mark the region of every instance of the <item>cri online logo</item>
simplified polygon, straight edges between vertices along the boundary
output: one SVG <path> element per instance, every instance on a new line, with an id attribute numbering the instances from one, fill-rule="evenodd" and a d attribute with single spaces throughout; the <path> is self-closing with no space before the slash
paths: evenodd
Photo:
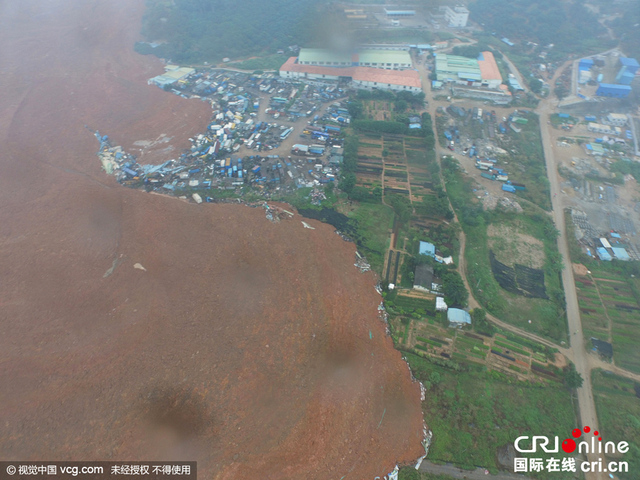
<path id="1" fill-rule="evenodd" d="M 577 446 L 575 441 L 571 438 L 566 438 L 562 443 L 562 450 L 567 453 L 573 453 L 576 449 Z M 578 438 L 582 436 L 582 431 L 576 428 L 572 431 L 572 435 L 574 438 Z M 599 433 L 596 429 L 593 434 L 594 436 L 598 436 L 598 441 L 601 442 L 603 438 L 599 436 Z M 583 428 L 584 433 L 589 433 L 591 429 L 588 425 Z"/>
<path id="2" fill-rule="evenodd" d="M 586 426 L 581 430 L 577 428 L 572 431 L 572 438 L 567 438 L 562 441 L 561 448 L 566 453 L 572 453 L 578 450 L 578 453 L 603 453 L 602 438 L 596 429 L 590 439 L 585 438 L 577 444 L 575 440 L 581 437 L 583 433 L 587 434 L 591 432 L 590 426 Z M 516 439 L 514 443 L 514 447 L 518 452 L 525 453 L 532 453 L 537 451 L 538 446 L 546 453 L 559 453 L 559 437 L 553 437 L 554 445 L 549 445 L 553 442 L 549 437 L 543 436 L 535 436 L 531 437 L 531 448 L 527 449 L 520 446 L 520 443 L 530 439 L 528 436 L 521 436 Z M 614 442 L 609 441 L 604 444 L 604 453 L 627 453 L 629 449 L 628 442 L 618 442 L 617 446 Z"/>

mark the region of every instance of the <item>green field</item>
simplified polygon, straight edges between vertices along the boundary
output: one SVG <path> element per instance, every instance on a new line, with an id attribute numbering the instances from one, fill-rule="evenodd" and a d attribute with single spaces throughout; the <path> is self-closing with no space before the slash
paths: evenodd
<path id="1" fill-rule="evenodd" d="M 618 473 L 619 478 L 626 480 L 637 479 L 640 471 L 640 386 L 632 381 L 600 370 L 593 370 L 592 375 L 592 381 L 593 393 L 603 442 L 612 441 L 616 443 L 622 441 L 629 442 L 630 450 L 620 458 L 615 458 L 616 461 L 627 461 L 629 465 L 629 473 Z"/>
<path id="2" fill-rule="evenodd" d="M 363 246 L 363 252 L 366 256 L 373 270 L 381 276 L 384 262 L 384 257 L 389 246 L 390 238 L 390 234 L 393 224 L 394 211 L 389 207 L 381 204 L 360 203 L 356 209 L 347 215 L 351 218 L 357 220 L 358 226 L 358 232 L 361 237 L 361 243 Z"/>
<path id="3" fill-rule="evenodd" d="M 229 64 L 230 67 L 241 69 L 254 71 L 257 70 L 279 70 L 282 65 L 286 62 L 289 57 L 288 55 L 273 54 L 268 56 L 253 58 L 240 62 L 234 62 Z"/>
<path id="4" fill-rule="evenodd" d="M 428 460 L 438 462 L 450 462 L 465 468 L 477 466 L 497 471 L 496 453 L 497 449 L 514 441 L 519 436 L 543 432 L 547 435 L 566 436 L 575 426 L 575 418 L 569 392 L 560 386 L 533 386 L 525 382 L 517 382 L 511 377 L 495 372 L 481 371 L 481 367 L 466 367 L 467 371 L 456 371 L 455 361 L 441 361 L 439 365 L 413 354 L 405 354 L 415 376 L 424 383 L 428 390 L 423 408 L 426 422 L 434 433 L 433 440 Z M 568 478 L 559 473 L 550 473 L 549 478 Z M 453 354 L 459 359 L 463 354 Z"/>

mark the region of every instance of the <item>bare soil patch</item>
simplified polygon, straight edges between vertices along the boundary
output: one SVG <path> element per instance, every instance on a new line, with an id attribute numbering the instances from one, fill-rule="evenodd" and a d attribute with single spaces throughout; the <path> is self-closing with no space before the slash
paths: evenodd
<path id="1" fill-rule="evenodd" d="M 545 260 L 543 245 L 541 241 L 530 235 L 519 232 L 513 226 L 501 224 L 491 224 L 488 228 L 489 246 L 493 251 L 497 259 L 503 263 L 512 266 L 516 263 L 532 268 L 542 268 Z"/>

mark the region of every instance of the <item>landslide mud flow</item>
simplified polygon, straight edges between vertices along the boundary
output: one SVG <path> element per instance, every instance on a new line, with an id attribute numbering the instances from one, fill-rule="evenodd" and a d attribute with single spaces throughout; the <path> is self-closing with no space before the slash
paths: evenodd
<path id="1" fill-rule="evenodd" d="M 27 0 L 0 3 L 0 354 L 0 459 L 126 460 L 197 459 L 200 478 L 326 478 L 367 479 L 389 472 L 397 462 L 409 462 L 421 455 L 422 424 L 419 390 L 377 318 L 378 297 L 371 274 L 361 275 L 354 266 L 354 245 L 343 242 L 330 226 L 309 220 L 316 230 L 304 229 L 299 217 L 276 224 L 267 221 L 261 209 L 226 205 L 197 205 L 123 188 L 100 171 L 95 138 L 84 126 L 102 131 L 129 149 L 139 140 L 154 141 L 162 135 L 173 139 L 146 150 L 141 160 L 152 162 L 176 156 L 190 136 L 204 128 L 211 112 L 205 103 L 183 99 L 146 85 L 146 79 L 162 71 L 159 61 L 132 53 L 144 7 L 142 0 Z"/>

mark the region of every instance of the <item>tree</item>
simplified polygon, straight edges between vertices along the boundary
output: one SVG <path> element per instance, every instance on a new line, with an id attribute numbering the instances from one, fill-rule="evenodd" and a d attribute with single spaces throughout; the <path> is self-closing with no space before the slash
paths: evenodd
<path id="1" fill-rule="evenodd" d="M 394 107 L 396 112 L 404 112 L 408 107 L 408 103 L 406 100 L 400 99 L 395 102 L 395 106 Z"/>
<path id="2" fill-rule="evenodd" d="M 480 308 L 474 308 L 470 313 L 474 325 L 481 325 L 485 323 L 486 321 L 486 313 L 484 309 Z"/>
<path id="3" fill-rule="evenodd" d="M 339 184 L 341 189 L 348 194 L 352 191 L 355 186 L 356 182 L 356 178 L 355 174 L 351 173 L 348 173 L 344 175 Z"/>
<path id="4" fill-rule="evenodd" d="M 562 85 L 558 85 L 554 90 L 554 94 L 556 95 L 559 100 L 561 100 L 567 96 L 568 96 L 569 92 L 568 88 L 566 86 Z"/>
<path id="5" fill-rule="evenodd" d="M 532 92 L 536 94 L 540 93 L 542 89 L 542 83 L 539 79 L 535 78 L 537 79 L 533 79 L 529 82 L 529 86 Z"/>
<path id="6" fill-rule="evenodd" d="M 349 113 L 353 119 L 357 119 L 362 117 L 363 109 L 363 105 L 361 101 L 356 100 L 354 101 L 350 101 L 347 108 L 349 112 Z"/>
<path id="7" fill-rule="evenodd" d="M 577 372 L 573 363 L 568 366 L 570 367 L 565 367 L 564 376 L 564 384 L 567 388 L 572 389 L 576 389 L 582 387 L 584 381 L 580 373 Z"/>
<path id="8" fill-rule="evenodd" d="M 462 307 L 466 306 L 468 298 L 468 294 L 461 276 L 457 271 L 452 271 L 443 275 L 443 291 L 445 295 L 445 300 L 449 305 Z"/>
<path id="9" fill-rule="evenodd" d="M 329 183 L 325 185 L 325 191 L 328 195 L 329 194 L 333 193 L 334 189 L 334 182 L 329 182 Z"/>

